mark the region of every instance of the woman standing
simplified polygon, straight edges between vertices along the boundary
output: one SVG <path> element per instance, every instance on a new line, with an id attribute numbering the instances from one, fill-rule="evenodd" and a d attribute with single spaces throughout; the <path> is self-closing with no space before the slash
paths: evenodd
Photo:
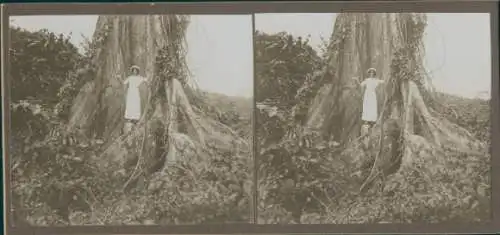
<path id="1" fill-rule="evenodd" d="M 376 89 L 378 85 L 384 82 L 383 80 L 376 78 L 376 71 L 373 67 L 367 70 L 368 77 L 361 83 L 361 87 L 364 88 L 363 103 L 362 119 L 364 123 L 364 126 L 367 126 L 369 130 L 376 122 L 378 118 L 378 108 L 377 110 L 378 105 L 376 93 Z"/>
<path id="2" fill-rule="evenodd" d="M 125 125 L 125 133 L 128 133 L 134 125 L 138 122 L 141 117 L 142 113 L 141 106 L 141 99 L 139 87 L 143 82 L 146 82 L 146 78 L 139 75 L 140 69 L 138 66 L 135 65 L 131 67 L 131 75 L 126 78 L 123 84 L 127 86 L 126 101 L 125 118 L 127 121 Z"/>

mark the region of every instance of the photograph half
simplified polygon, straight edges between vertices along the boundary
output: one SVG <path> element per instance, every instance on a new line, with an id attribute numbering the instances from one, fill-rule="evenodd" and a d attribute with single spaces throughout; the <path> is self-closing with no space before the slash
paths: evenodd
<path id="1" fill-rule="evenodd" d="M 258 179 L 258 222 L 266 224 L 340 224 L 474 222 L 488 222 L 490 218 L 490 131 L 491 65 L 490 14 L 463 13 L 340 13 L 336 14 L 255 14 L 255 63 L 256 139 Z"/>
<path id="2" fill-rule="evenodd" d="M 251 15 L 40 15 L 10 17 L 9 84 L 10 123 L 8 136 L 11 144 L 8 155 L 11 171 L 10 197 L 14 226 L 31 225 L 39 226 L 80 225 L 160 225 L 226 223 L 248 223 L 252 221 L 253 182 L 254 176 L 252 147 L 253 99 L 253 32 Z"/>

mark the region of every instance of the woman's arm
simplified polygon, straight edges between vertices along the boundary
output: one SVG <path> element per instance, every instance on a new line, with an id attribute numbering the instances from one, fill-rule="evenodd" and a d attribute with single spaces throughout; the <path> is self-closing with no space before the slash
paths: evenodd
<path id="1" fill-rule="evenodd" d="M 129 82 L 129 78 L 131 77 L 127 77 L 124 81 L 123 84 L 127 85 Z"/>
<path id="2" fill-rule="evenodd" d="M 123 85 L 125 86 L 123 86 L 124 92 L 127 92 L 129 85 L 129 77 L 128 77 L 123 81 Z"/>
<path id="3" fill-rule="evenodd" d="M 364 81 L 360 83 L 360 86 L 363 88 L 366 86 L 367 80 L 364 80 Z"/>
<path id="4" fill-rule="evenodd" d="M 360 78 L 358 77 L 353 77 L 352 79 L 354 80 L 356 85 L 362 85 L 362 82 L 360 82 Z"/>

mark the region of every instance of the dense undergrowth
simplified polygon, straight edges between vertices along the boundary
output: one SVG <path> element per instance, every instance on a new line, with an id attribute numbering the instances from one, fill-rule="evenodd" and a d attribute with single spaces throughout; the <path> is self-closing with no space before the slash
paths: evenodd
<path id="1" fill-rule="evenodd" d="M 432 104 L 428 105 L 441 111 L 440 116 L 464 128 L 479 140 L 485 153 L 459 153 L 453 149 L 443 148 L 440 152 L 434 148 L 426 149 L 438 151 L 431 154 L 423 153 L 412 161 L 410 169 L 401 170 L 385 179 L 375 180 L 375 185 L 362 194 L 358 191 L 363 182 L 367 169 L 356 172 L 360 165 L 359 160 L 354 157 L 363 154 L 342 146 L 334 145 L 313 133 L 305 134 L 301 129 L 304 120 L 300 110 L 312 100 L 311 93 L 317 91 L 315 76 L 322 66 L 319 58 L 306 43 L 285 34 L 268 35 L 258 32 L 256 37 L 257 95 L 257 136 L 259 140 L 259 177 L 258 186 L 259 203 L 258 207 L 259 223 L 355 223 L 466 222 L 490 221 L 490 157 L 489 152 L 490 120 L 489 101 L 485 100 L 463 98 L 436 92 Z M 306 60 L 314 65 L 293 66 Z M 298 89 L 296 83 L 306 84 L 303 89 Z M 264 93 L 267 87 L 273 87 L 273 92 Z M 281 97 L 285 101 L 276 101 L 276 97 Z M 283 76 L 291 73 L 295 76 Z"/>
<path id="2" fill-rule="evenodd" d="M 69 38 L 46 31 L 30 32 L 20 28 L 11 28 L 11 47 L 10 51 L 11 71 L 11 122 L 10 150 L 13 203 L 12 211 L 15 225 L 63 225 L 69 223 L 73 225 L 167 224 L 218 223 L 247 222 L 251 219 L 250 200 L 251 196 L 252 160 L 250 152 L 220 150 L 212 142 L 206 144 L 210 157 L 201 159 L 184 159 L 162 172 L 141 178 L 134 189 L 126 192 L 121 191 L 131 172 L 117 172 L 104 169 L 96 160 L 101 157 L 104 140 L 89 137 L 78 131 L 67 133 L 66 126 L 71 105 L 81 87 L 92 78 L 96 66 L 90 63 L 94 51 L 98 45 L 98 36 L 93 42 L 89 42 L 83 55 L 69 42 Z M 207 116 L 228 126 L 241 135 L 246 141 L 251 142 L 251 100 L 227 97 L 217 94 L 202 92 L 199 97 L 208 105 L 215 108 L 204 110 Z"/>

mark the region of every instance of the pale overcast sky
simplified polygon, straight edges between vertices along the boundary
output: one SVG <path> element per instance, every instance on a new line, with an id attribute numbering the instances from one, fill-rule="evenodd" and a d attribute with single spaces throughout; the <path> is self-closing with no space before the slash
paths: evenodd
<path id="1" fill-rule="evenodd" d="M 433 78 L 433 82 L 437 89 L 449 93 L 469 97 L 490 97 L 491 91 L 491 54 L 490 31 L 490 21 L 488 13 L 433 13 L 428 15 L 428 24 L 424 41 L 426 49 L 426 67 Z M 329 39 L 333 29 L 335 14 L 317 13 L 298 14 L 255 14 L 255 26 L 257 30 L 269 33 L 274 33 L 285 31 L 297 36 L 310 37 L 310 42 L 312 46 L 318 49 L 322 42 L 321 38 Z"/>
<path id="2" fill-rule="evenodd" d="M 434 83 L 439 90 L 467 97 L 476 97 L 485 91 L 489 97 L 491 86 L 491 54 L 489 13 L 433 13 L 428 15 L 428 24 L 425 37 L 426 55 L 426 67 L 433 77 Z M 189 49 L 188 54 L 188 64 L 196 80 L 201 88 L 230 95 L 251 97 L 253 81 L 253 55 L 251 21 L 251 15 L 192 15 L 187 37 Z M 310 44 L 318 48 L 322 41 L 321 37 L 328 39 L 332 33 L 335 14 L 257 14 L 255 18 L 255 29 L 270 33 L 286 31 L 296 36 L 310 37 Z M 82 35 L 90 37 L 94 30 L 97 16 L 75 15 L 77 16 L 30 16 L 14 17 L 13 23 L 27 29 L 34 30 L 45 28 L 56 33 L 72 34 L 72 41 L 78 45 L 83 41 Z"/>
<path id="3" fill-rule="evenodd" d="M 188 65 L 197 83 L 201 89 L 233 96 L 253 97 L 253 43 L 252 20 L 251 15 L 192 15 L 190 24 L 187 31 L 188 51 Z M 97 15 L 56 16 L 45 15 L 41 16 L 19 16 L 11 18 L 11 23 L 29 30 L 37 30 L 45 28 L 56 33 L 71 34 L 73 43 L 78 46 L 83 42 L 85 37 L 90 38 L 94 32 L 97 19 Z"/>

